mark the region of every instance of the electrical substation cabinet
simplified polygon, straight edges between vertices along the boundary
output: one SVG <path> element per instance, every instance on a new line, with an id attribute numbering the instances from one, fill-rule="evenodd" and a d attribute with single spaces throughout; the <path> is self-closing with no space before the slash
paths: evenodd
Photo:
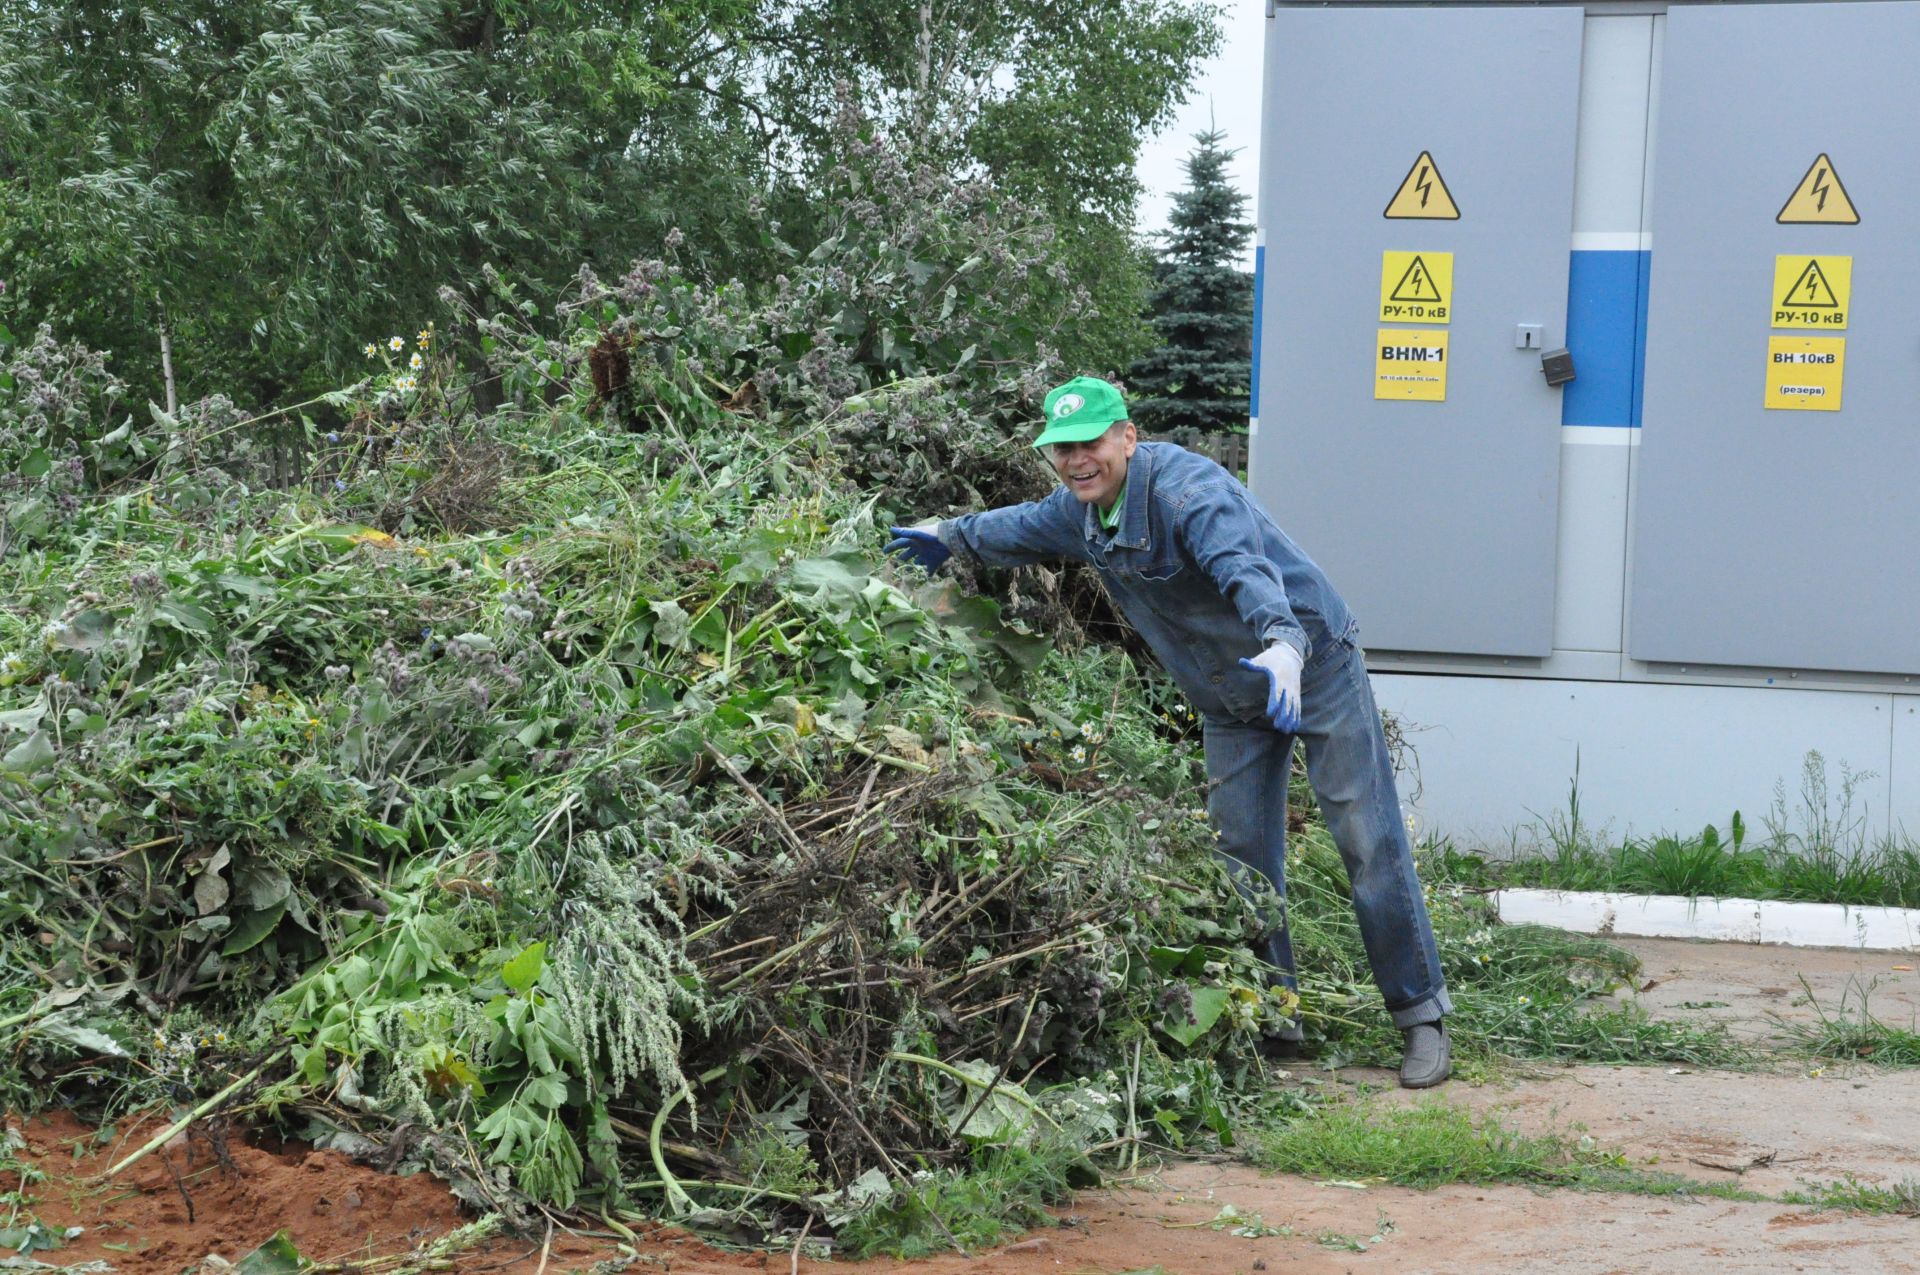
<path id="1" fill-rule="evenodd" d="M 1651 189 L 1655 235 L 1647 335 L 1644 431 L 1635 491 L 1627 653 L 1648 662 L 1920 675 L 1920 71 L 1920 5 L 1908 3 L 1677 5 L 1667 15 Z"/>
<path id="2" fill-rule="evenodd" d="M 1582 24 L 1579 8 L 1373 8 L 1282 7 L 1270 21 L 1263 142 L 1254 492 L 1321 564 L 1361 617 L 1369 645 L 1404 650 L 1546 656 L 1552 645 L 1561 391 L 1545 383 L 1541 357 L 1565 332 Z"/>
<path id="3" fill-rule="evenodd" d="M 1765 679 L 1821 670 L 1828 683 L 1897 689 L 1920 668 L 1920 2 L 1853 3 L 1270 4 L 1261 155 L 1252 489 L 1351 602 L 1376 667 L 1596 680 Z"/>

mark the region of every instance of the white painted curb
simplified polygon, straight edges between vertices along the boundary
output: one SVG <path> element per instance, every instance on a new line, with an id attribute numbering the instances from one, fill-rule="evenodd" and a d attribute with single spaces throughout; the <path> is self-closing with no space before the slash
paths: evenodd
<path id="1" fill-rule="evenodd" d="M 1704 939 L 1810 947 L 1848 948 L 1908 952 L 1920 951 L 1920 910 L 1750 899 L 1617 894 L 1510 888 L 1493 893 L 1494 906 L 1502 922 L 1535 924 L 1590 934 Z"/>

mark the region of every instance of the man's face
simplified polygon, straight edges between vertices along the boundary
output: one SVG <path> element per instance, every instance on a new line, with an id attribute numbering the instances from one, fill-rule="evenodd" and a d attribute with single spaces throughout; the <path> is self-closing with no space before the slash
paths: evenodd
<path id="1" fill-rule="evenodd" d="M 1077 500 L 1104 508 L 1111 506 L 1125 484 L 1129 461 L 1137 446 L 1137 432 L 1130 420 L 1117 423 L 1100 437 L 1086 442 L 1049 444 L 1046 452 L 1053 466 Z"/>

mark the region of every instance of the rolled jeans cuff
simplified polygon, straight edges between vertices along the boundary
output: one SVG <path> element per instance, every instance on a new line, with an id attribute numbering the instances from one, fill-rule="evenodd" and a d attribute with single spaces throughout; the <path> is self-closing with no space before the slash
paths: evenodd
<path id="1" fill-rule="evenodd" d="M 1405 1008 L 1389 1011 L 1395 1028 L 1404 1029 L 1424 1023 L 1438 1022 L 1453 1009 L 1447 990 L 1443 988 L 1434 995 Z"/>

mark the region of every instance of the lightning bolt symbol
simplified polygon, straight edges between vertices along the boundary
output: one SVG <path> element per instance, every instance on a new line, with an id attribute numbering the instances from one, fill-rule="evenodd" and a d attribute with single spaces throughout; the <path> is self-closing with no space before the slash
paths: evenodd
<path id="1" fill-rule="evenodd" d="M 1810 188 L 1811 193 L 1817 196 L 1816 211 L 1823 211 L 1829 188 L 1827 180 L 1829 170 L 1822 166 L 1817 172 Z"/>
<path id="2" fill-rule="evenodd" d="M 1414 184 L 1420 193 L 1420 206 L 1424 209 L 1427 205 L 1432 183 L 1427 179 L 1428 165 L 1421 165 Z"/>

